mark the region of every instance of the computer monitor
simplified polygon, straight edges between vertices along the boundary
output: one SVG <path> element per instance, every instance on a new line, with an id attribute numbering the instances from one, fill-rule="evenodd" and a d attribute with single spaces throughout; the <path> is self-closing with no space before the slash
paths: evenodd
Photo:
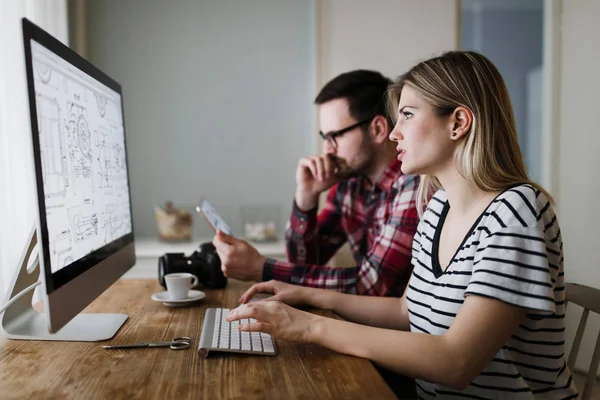
<path id="1" fill-rule="evenodd" d="M 31 242 L 22 258 L 20 269 L 25 269 L 34 243 L 38 242 L 39 262 L 42 278 L 45 314 L 36 313 L 24 303 L 6 311 L 2 325 L 8 336 L 17 339 L 82 340 L 103 340 L 111 338 L 128 317 L 124 314 L 85 314 L 79 313 L 135 264 L 134 241 L 121 86 L 72 50 L 27 19 L 23 19 L 23 31 L 37 193 L 38 225 L 30 237 Z M 16 276 L 11 289 L 15 294 L 27 287 L 23 280 Z"/>

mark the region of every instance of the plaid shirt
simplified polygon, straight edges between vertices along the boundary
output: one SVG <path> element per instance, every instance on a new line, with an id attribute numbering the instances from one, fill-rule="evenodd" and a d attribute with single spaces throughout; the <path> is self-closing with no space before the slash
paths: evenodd
<path id="1" fill-rule="evenodd" d="M 340 182 L 330 189 L 325 205 L 317 217 L 317 208 L 304 213 L 295 204 L 286 231 L 287 250 L 289 263 L 267 258 L 263 272 L 263 280 L 275 279 L 305 286 L 330 289 L 353 294 L 386 296 L 402 296 L 412 271 L 411 258 L 412 241 L 418 222 L 418 215 L 416 207 L 416 196 L 420 177 L 412 175 L 404 175 L 400 169 L 402 162 L 395 160 L 375 183 L 371 184 L 366 177 L 354 178 Z M 323 266 L 347 240 L 349 242 L 357 265 L 350 268 L 338 268 Z"/>

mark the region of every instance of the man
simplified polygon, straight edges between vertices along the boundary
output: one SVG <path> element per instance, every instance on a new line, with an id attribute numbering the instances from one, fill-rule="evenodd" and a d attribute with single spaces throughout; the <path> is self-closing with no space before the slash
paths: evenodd
<path id="1" fill-rule="evenodd" d="M 221 259 L 223 272 L 229 277 L 242 280 L 279 280 L 296 284 L 365 295 L 402 296 L 412 270 L 411 261 L 412 240 L 417 226 L 416 194 L 419 182 L 419 176 L 403 175 L 396 151 L 388 136 L 393 126 L 386 114 L 386 92 L 390 81 L 378 72 L 357 70 L 340 75 L 325 85 L 314 101 L 319 109 L 320 136 L 324 139 L 323 154 L 301 158 L 296 173 L 297 186 L 292 213 L 286 232 L 286 240 L 289 263 L 265 258 L 246 242 L 218 231 L 213 242 Z M 335 268 L 324 265 L 347 240 L 350 244 L 357 265 L 350 268 Z M 317 216 L 317 210 L 319 195 L 329 189 L 325 204 Z"/>

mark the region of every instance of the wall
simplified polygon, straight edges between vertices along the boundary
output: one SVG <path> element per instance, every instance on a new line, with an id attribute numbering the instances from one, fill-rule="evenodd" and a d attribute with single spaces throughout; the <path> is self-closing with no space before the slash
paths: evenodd
<path id="1" fill-rule="evenodd" d="M 314 28 L 313 21 L 314 5 L 312 1 L 245 0 L 195 1 L 127 0 L 88 1 L 88 59 L 123 85 L 126 128 L 135 231 L 139 238 L 156 235 L 153 206 L 171 200 L 176 204 L 195 205 L 201 197 L 207 197 L 237 233 L 241 233 L 240 205 L 261 203 L 274 204 L 281 226 L 288 217 L 295 188 L 294 174 L 297 160 L 312 150 L 311 130 L 314 126 L 313 91 Z M 199 218 L 195 218 L 195 237 L 212 236 L 208 226 Z"/>
<path id="2" fill-rule="evenodd" d="M 558 209 L 565 250 L 565 275 L 568 281 L 584 284 L 600 289 L 600 265 L 598 261 L 598 226 L 600 226 L 600 214 L 597 210 L 600 197 L 600 136 L 598 132 L 598 93 L 600 93 L 600 55 L 595 38 L 600 37 L 600 2 L 592 0 L 570 0 L 562 2 L 563 10 L 562 14 L 560 136 L 558 167 L 559 174 Z M 590 314 L 577 366 L 587 371 L 594 344 L 600 328 L 600 316 Z M 571 343 L 582 310 L 578 307 L 569 305 L 567 309 L 567 343 Z"/>
<path id="3" fill-rule="evenodd" d="M 68 23 L 67 4 L 65 0 L 50 0 L 43 2 L 32 0 L 23 1 L 0 1 L 0 188 L 0 226 L 4 230 L 0 237 L 0 305 L 5 301 L 5 294 L 13 280 L 22 253 L 28 244 L 26 241 L 37 220 L 37 203 L 31 134 L 31 128 L 21 18 L 26 17 L 64 43 L 68 45 Z M 40 299 L 41 286 L 34 291 L 36 301 Z"/>
<path id="4" fill-rule="evenodd" d="M 529 80 L 530 75 L 542 65 L 543 0 L 521 2 L 517 4 L 501 2 L 477 1 L 462 1 L 462 16 L 461 49 L 480 52 L 488 57 L 497 67 L 505 80 L 513 106 L 517 131 L 528 171 L 533 180 L 539 182 L 541 178 L 541 168 L 539 127 L 541 122 L 540 116 L 534 121 L 528 119 L 534 114 L 528 109 L 529 105 L 541 106 L 541 81 L 534 83 Z M 534 85 L 538 90 L 531 93 L 528 89 Z"/>
<path id="5" fill-rule="evenodd" d="M 244 204 L 269 203 L 279 206 L 280 227 L 287 218 L 295 186 L 294 172 L 297 161 L 301 156 L 320 150 L 312 101 L 319 87 L 337 74 L 354 68 L 374 68 L 394 78 L 419 60 L 456 46 L 456 3 L 440 0 L 419 2 L 380 0 L 371 2 L 334 0 L 312 1 L 183 1 L 173 2 L 100 0 L 87 3 L 88 58 L 123 85 L 135 231 L 137 236 L 152 236 L 156 233 L 152 207 L 167 200 L 192 206 L 201 197 L 207 197 L 236 231 L 240 233 L 240 206 Z M 412 25 L 416 21 L 438 27 L 415 37 Z M 210 231 L 201 219 L 195 218 L 196 237 L 210 236 Z"/>
<path id="6" fill-rule="evenodd" d="M 458 10 L 456 1 L 436 0 L 422 0 L 417 2 L 409 0 L 376 0 L 367 2 L 360 0 L 321 0 L 317 2 L 318 51 L 317 66 L 317 85 L 322 85 L 340 73 L 359 68 L 376 70 L 393 79 L 407 70 L 417 62 L 447 50 L 454 50 L 457 45 L 457 32 Z"/>

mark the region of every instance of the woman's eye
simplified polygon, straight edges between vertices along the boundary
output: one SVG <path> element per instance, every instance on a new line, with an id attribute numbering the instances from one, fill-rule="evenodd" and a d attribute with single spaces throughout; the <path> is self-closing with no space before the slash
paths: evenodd
<path id="1" fill-rule="evenodd" d="M 410 119 L 413 115 L 414 114 L 408 111 L 402 111 L 403 117 L 404 115 L 404 120 L 406 120 Z"/>

